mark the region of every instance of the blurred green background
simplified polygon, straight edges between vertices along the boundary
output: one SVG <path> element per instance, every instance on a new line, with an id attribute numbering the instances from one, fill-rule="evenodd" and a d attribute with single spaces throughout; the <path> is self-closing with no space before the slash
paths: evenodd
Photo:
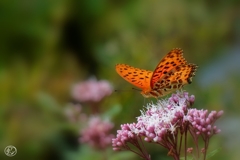
<path id="1" fill-rule="evenodd" d="M 153 70 L 163 56 L 173 48 L 179 47 L 184 50 L 184 56 L 188 62 L 198 64 L 199 68 L 192 84 L 185 87 L 188 92 L 196 96 L 195 107 L 212 110 L 224 110 L 224 114 L 217 124 L 222 132 L 211 139 L 209 151 L 220 148 L 220 152 L 210 159 L 223 160 L 228 159 L 239 160 L 240 136 L 240 120 L 239 116 L 240 108 L 240 27 L 240 0 L 218 0 L 214 1 L 200 0 L 184 1 L 172 0 L 152 0 L 148 1 L 130 0 L 79 0 L 29 0 L 15 1 L 1 0 L 0 5 L 0 159 L 25 159 L 46 160 L 50 159 L 65 160 L 89 159 L 88 153 L 99 155 L 98 151 L 93 151 L 89 148 L 83 148 L 78 142 L 78 132 L 67 120 L 63 112 L 66 105 L 71 102 L 70 89 L 73 84 L 87 79 L 92 76 L 110 81 L 114 88 L 128 90 L 116 92 L 105 99 L 102 110 L 106 111 L 117 105 L 122 109 L 113 119 L 115 129 L 119 129 L 121 124 L 134 122 L 144 104 L 144 98 L 137 92 L 131 90 L 132 86 L 122 79 L 115 71 L 115 63 L 124 63 L 144 69 Z M 153 159 L 172 159 L 166 156 L 167 152 L 160 147 L 148 147 Z M 110 156 L 106 159 L 123 159 L 128 156 L 132 159 L 141 159 L 128 152 L 114 153 L 110 147 L 108 151 Z M 18 150 L 17 155 L 11 158 L 6 156 L 3 151 L 7 145 L 14 145 Z"/>

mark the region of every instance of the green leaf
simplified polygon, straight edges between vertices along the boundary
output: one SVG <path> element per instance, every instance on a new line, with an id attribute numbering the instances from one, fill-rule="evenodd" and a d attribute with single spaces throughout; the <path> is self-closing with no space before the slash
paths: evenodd
<path id="1" fill-rule="evenodd" d="M 207 159 L 213 156 L 222 149 L 219 149 L 221 148 L 211 151 L 213 152 L 208 153 L 206 157 Z"/>
<path id="2" fill-rule="evenodd" d="M 109 109 L 109 110 L 104 113 L 102 117 L 106 119 L 111 119 L 116 115 L 119 113 L 120 113 L 121 109 L 121 106 L 118 104 L 115 105 Z"/>

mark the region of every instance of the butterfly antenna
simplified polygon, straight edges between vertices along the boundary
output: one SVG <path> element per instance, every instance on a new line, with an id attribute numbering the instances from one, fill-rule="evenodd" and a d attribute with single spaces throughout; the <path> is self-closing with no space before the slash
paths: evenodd
<path id="1" fill-rule="evenodd" d="M 120 89 L 115 89 L 114 92 L 128 92 L 133 90 L 127 89 L 126 90 Z"/>
<path id="2" fill-rule="evenodd" d="M 132 90 L 138 91 L 138 92 L 142 90 L 135 88 L 131 88 L 133 89 L 124 89 L 126 90 L 122 89 L 115 89 L 114 91 L 115 93 L 120 92 L 132 92 Z"/>
<path id="3" fill-rule="evenodd" d="M 141 90 L 136 88 L 132 88 L 132 90 L 141 91 Z"/>

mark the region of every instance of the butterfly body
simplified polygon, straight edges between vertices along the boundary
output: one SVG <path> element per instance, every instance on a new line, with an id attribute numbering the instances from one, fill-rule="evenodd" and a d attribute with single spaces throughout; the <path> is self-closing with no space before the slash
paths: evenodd
<path id="1" fill-rule="evenodd" d="M 185 84 L 189 84 L 192 82 L 192 78 L 195 74 L 197 67 L 197 65 L 189 63 L 183 58 L 183 50 L 177 48 L 170 51 L 159 63 L 156 68 L 152 73 L 152 71 L 136 68 L 129 65 L 123 64 L 116 64 L 116 70 L 119 75 L 127 81 L 137 87 L 142 89 L 141 93 L 145 98 L 151 97 L 155 97 L 155 98 L 164 96 L 178 89 L 182 88 Z"/>

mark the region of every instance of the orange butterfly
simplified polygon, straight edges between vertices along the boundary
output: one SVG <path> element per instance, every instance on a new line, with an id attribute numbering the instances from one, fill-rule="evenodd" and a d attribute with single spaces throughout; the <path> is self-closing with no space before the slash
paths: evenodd
<path id="1" fill-rule="evenodd" d="M 176 90 L 182 88 L 186 84 L 190 84 L 198 66 L 194 64 L 187 63 L 187 62 L 183 57 L 183 50 L 179 49 L 180 48 L 175 48 L 168 53 L 159 63 L 154 71 L 154 72 L 137 68 L 124 64 L 116 64 L 116 70 L 119 75 L 127 81 L 137 87 L 142 89 L 141 93 L 145 98 L 151 97 L 155 97 L 155 98 L 164 96 Z"/>

